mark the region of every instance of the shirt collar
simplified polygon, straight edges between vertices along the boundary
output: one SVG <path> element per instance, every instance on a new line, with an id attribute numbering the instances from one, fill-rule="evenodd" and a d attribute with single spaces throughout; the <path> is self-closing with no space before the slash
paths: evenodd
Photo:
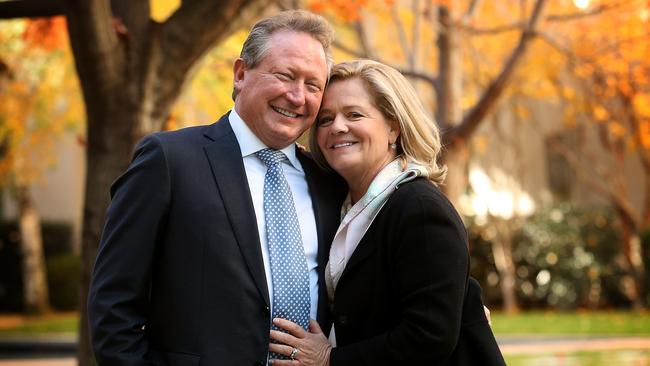
<path id="1" fill-rule="evenodd" d="M 233 108 L 228 117 L 233 131 L 239 144 L 242 156 L 242 158 L 253 155 L 258 151 L 263 149 L 268 148 L 253 132 Z M 296 148 L 294 142 L 280 150 L 287 156 L 287 157 L 291 165 L 298 170 L 302 172 L 302 168 L 298 160 L 296 153 Z"/>

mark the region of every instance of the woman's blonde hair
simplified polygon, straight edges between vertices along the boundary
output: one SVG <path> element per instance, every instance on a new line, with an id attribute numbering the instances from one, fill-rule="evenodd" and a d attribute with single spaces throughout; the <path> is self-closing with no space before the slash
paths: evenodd
<path id="1" fill-rule="evenodd" d="M 432 183 L 439 185 L 444 181 L 447 171 L 447 167 L 438 163 L 438 158 L 442 147 L 438 126 L 425 110 L 414 89 L 401 73 L 391 67 L 372 60 L 356 60 L 338 64 L 333 67 L 330 76 L 329 85 L 335 82 L 359 77 L 364 83 L 369 93 L 373 98 L 373 104 L 386 118 L 398 122 L 401 131 L 397 141 L 397 155 L 404 167 L 409 163 L 415 163 L 424 166 L 428 171 L 428 178 Z M 311 126 L 310 137 L 310 148 L 317 163 L 324 167 L 331 169 L 327 163 L 317 143 L 316 132 L 319 124 L 315 123 Z"/>

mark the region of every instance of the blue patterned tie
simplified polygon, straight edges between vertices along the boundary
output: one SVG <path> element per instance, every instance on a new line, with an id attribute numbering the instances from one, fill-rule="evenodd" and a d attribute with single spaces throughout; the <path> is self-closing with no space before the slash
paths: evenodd
<path id="1" fill-rule="evenodd" d="M 298 221 L 291 191 L 282 169 L 282 162 L 287 158 L 280 150 L 264 149 L 255 153 L 266 165 L 268 169 L 264 180 L 264 210 L 273 289 L 273 318 L 282 318 L 290 320 L 308 329 L 310 310 L 309 277 L 307 264 Z M 281 358 L 274 354 L 271 358 Z"/>

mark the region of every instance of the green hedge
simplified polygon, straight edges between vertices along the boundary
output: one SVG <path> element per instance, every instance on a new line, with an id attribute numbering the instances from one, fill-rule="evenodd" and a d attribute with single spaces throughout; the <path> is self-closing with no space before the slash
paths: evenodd
<path id="1" fill-rule="evenodd" d="M 48 277 L 52 276 L 56 278 L 54 284 L 50 284 L 50 296 L 53 307 L 63 310 L 74 309 L 74 307 L 70 307 L 73 302 L 70 293 L 70 287 L 77 286 L 81 276 L 80 267 L 74 274 L 74 259 L 59 259 L 63 257 L 72 257 L 72 228 L 70 224 L 54 222 L 44 222 L 41 226 L 43 239 L 44 253 L 48 270 Z M 0 311 L 9 312 L 18 312 L 23 310 L 23 280 L 21 264 L 22 258 L 20 243 L 20 232 L 17 222 L 0 222 Z M 75 295 L 74 305 L 78 302 Z M 61 287 L 62 294 L 58 294 Z"/>
<path id="2" fill-rule="evenodd" d="M 512 220 L 507 223 L 512 231 L 513 254 L 516 270 L 516 294 L 520 306 L 525 309 L 543 308 L 565 310 L 580 308 L 625 308 L 631 305 L 623 289 L 623 284 L 628 275 L 622 265 L 619 228 L 613 211 L 602 208 L 579 208 L 566 203 L 543 208 L 527 219 Z M 501 240 L 494 226 L 495 222 L 488 221 L 479 224 L 470 218 L 467 222 L 470 239 L 472 275 L 478 279 L 484 290 L 485 302 L 494 306 L 500 304 L 501 295 L 491 247 L 494 240 Z M 648 250 L 650 243 L 650 232 L 644 242 L 646 249 L 646 265 L 649 269 Z"/>
<path id="3" fill-rule="evenodd" d="M 47 259 L 46 263 L 47 271 L 47 277 L 50 299 L 50 305 L 57 310 L 73 310 L 78 309 L 81 272 L 81 258 L 75 255 L 67 254 L 63 254 Z"/>

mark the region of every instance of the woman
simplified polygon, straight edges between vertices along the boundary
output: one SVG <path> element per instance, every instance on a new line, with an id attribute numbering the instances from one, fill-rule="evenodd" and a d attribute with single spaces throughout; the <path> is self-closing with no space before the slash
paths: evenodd
<path id="1" fill-rule="evenodd" d="M 400 73 L 385 65 L 369 60 L 341 63 L 334 67 L 316 123 L 312 126 L 310 145 L 317 162 L 338 172 L 348 182 L 349 194 L 342 210 L 343 218 L 332 245 L 325 273 L 333 323 L 327 339 L 316 322 L 310 323 L 310 333 L 287 320 L 274 319 L 274 324 L 290 334 L 271 330 L 271 338 L 280 343 L 270 345 L 270 351 L 288 356 L 293 360 L 272 360 L 273 365 L 423 365 L 456 364 L 463 309 L 468 286 L 469 259 L 466 232 L 458 213 L 437 187 L 445 178 L 446 168 L 436 162 L 441 146 L 439 134 L 410 85 Z M 481 314 L 483 307 L 474 306 Z"/>

